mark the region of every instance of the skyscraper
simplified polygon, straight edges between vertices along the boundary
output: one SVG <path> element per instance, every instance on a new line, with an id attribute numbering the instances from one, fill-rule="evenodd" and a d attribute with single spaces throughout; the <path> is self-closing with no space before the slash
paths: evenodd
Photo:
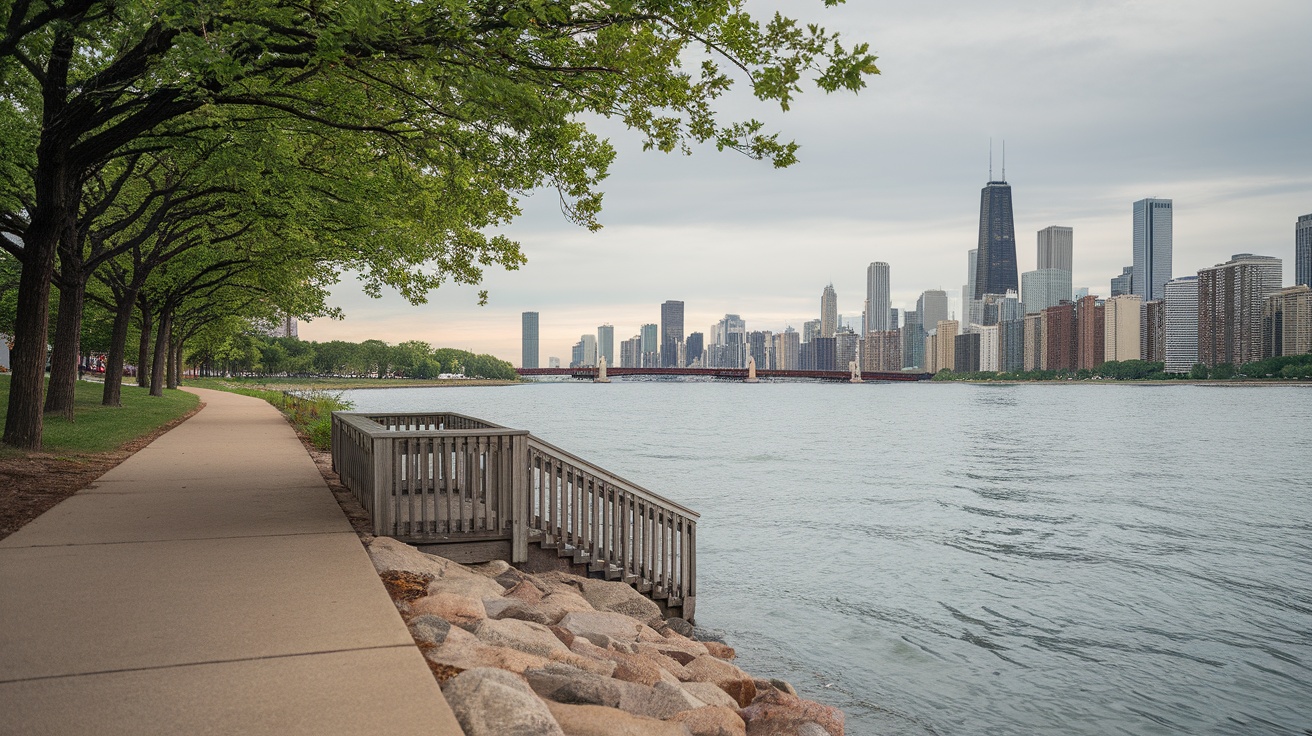
<path id="1" fill-rule="evenodd" d="M 1295 285 L 1305 285 L 1312 286 L 1312 214 L 1299 216 L 1296 225 L 1295 271 Z"/>
<path id="2" fill-rule="evenodd" d="M 597 341 L 594 335 L 585 334 L 581 336 L 582 354 L 581 352 L 582 359 L 581 366 L 586 367 L 594 367 L 598 365 L 597 358 Z"/>
<path id="3" fill-rule="evenodd" d="M 891 305 L 889 264 L 882 262 L 871 262 L 867 269 L 866 316 L 865 333 L 896 329 L 896 325 L 890 325 L 890 311 Z"/>
<path id="4" fill-rule="evenodd" d="M 599 355 L 605 357 L 607 365 L 611 367 L 615 367 L 614 341 L 614 328 L 610 325 L 602 325 L 597 328 L 597 342 Z"/>
<path id="5" fill-rule="evenodd" d="M 539 312 L 522 312 L 522 349 L 521 368 L 538 368 L 540 351 L 539 344 Z"/>
<path id="6" fill-rule="evenodd" d="M 1270 357 L 1306 354 L 1312 352 L 1312 287 L 1300 284 L 1279 291 L 1267 298 L 1265 307 L 1264 328 L 1265 354 Z"/>
<path id="7" fill-rule="evenodd" d="M 1106 361 L 1142 360 L 1141 349 L 1141 319 L 1142 299 L 1136 295 L 1124 294 L 1110 298 L 1105 302 L 1104 323 L 1104 354 L 1102 359 Z"/>
<path id="8" fill-rule="evenodd" d="M 1210 368 L 1222 364 L 1240 365 L 1262 359 L 1264 346 L 1262 327 L 1266 298 L 1280 290 L 1282 283 L 1282 262 L 1279 258 L 1249 254 L 1237 254 L 1230 261 L 1198 272 L 1198 338 L 1199 360 Z"/>
<path id="9" fill-rule="evenodd" d="M 1143 318 L 1141 322 L 1140 359 L 1149 362 L 1164 363 L 1166 356 L 1165 348 L 1166 340 L 1165 300 L 1155 300 L 1142 305 Z"/>
<path id="10" fill-rule="evenodd" d="M 1105 304 L 1095 295 L 1089 295 L 1079 300 L 1076 305 L 1076 368 L 1092 370 L 1105 361 Z M 1138 342 L 1136 334 L 1135 345 Z M 1136 312 L 1136 323 L 1138 317 Z"/>
<path id="11" fill-rule="evenodd" d="M 833 285 L 829 284 L 824 289 L 822 293 L 820 311 L 820 337 L 832 337 L 836 334 L 838 327 L 837 298 Z"/>
<path id="12" fill-rule="evenodd" d="M 977 288 L 978 249 L 970 249 L 968 253 L 967 283 L 962 287 L 962 306 L 961 325 L 964 332 L 970 331 L 972 325 L 982 321 L 982 299 L 975 296 Z"/>
<path id="13" fill-rule="evenodd" d="M 640 331 L 641 347 L 641 359 L 640 367 L 660 367 L 660 354 L 658 338 L 658 324 L 643 324 Z"/>
<path id="14" fill-rule="evenodd" d="M 704 334 L 700 332 L 693 332 L 688 335 L 686 339 L 686 357 L 689 365 L 698 360 L 702 359 L 704 352 Z"/>
<path id="15" fill-rule="evenodd" d="M 1037 269 L 1058 269 L 1072 272 L 1073 254 L 1073 231 L 1072 227 L 1056 226 L 1050 226 L 1037 232 Z"/>
<path id="16" fill-rule="evenodd" d="M 1077 365 L 1077 337 L 1075 303 L 1064 302 L 1058 305 L 1044 309 L 1042 313 L 1042 338 L 1045 355 L 1042 364 L 1044 370 L 1074 370 Z"/>
<path id="17" fill-rule="evenodd" d="M 1198 360 L 1198 276 L 1186 276 L 1170 280 L 1165 287 L 1165 371 L 1171 373 L 1188 373 Z"/>
<path id="18" fill-rule="evenodd" d="M 902 368 L 924 368 L 924 340 L 926 335 L 924 330 L 920 312 L 916 310 L 907 310 L 905 314 L 905 323 L 901 330 L 903 340 L 902 351 Z"/>
<path id="19" fill-rule="evenodd" d="M 1133 266 L 1124 266 L 1121 275 L 1111 278 L 1110 288 L 1111 297 L 1129 294 L 1133 294 Z"/>
<path id="20" fill-rule="evenodd" d="M 677 365 L 678 345 L 684 338 L 684 302 L 680 301 L 670 300 L 663 303 L 661 309 L 661 336 L 660 353 L 661 367 L 682 367 Z"/>
<path id="21" fill-rule="evenodd" d="M 949 313 L 947 292 L 940 290 L 929 290 L 922 292 L 917 301 L 917 311 L 920 316 L 922 328 L 927 332 L 935 329 L 939 321 L 948 319 Z"/>
<path id="22" fill-rule="evenodd" d="M 1002 294 L 1009 290 L 1019 290 L 1011 187 L 1005 180 L 1005 166 L 1002 180 L 988 182 L 981 192 L 981 201 L 976 278 L 972 298 L 979 300 L 987 293 Z"/>
<path id="23" fill-rule="evenodd" d="M 1132 293 L 1138 295 L 1146 302 L 1162 298 L 1165 283 L 1172 279 L 1172 239 L 1173 219 L 1172 200 L 1148 198 L 1133 203 L 1133 256 Z"/>
<path id="24" fill-rule="evenodd" d="M 798 370 L 799 366 L 800 337 L 798 332 L 790 326 L 786 328 L 784 332 L 775 335 L 776 364 L 780 370 Z"/>
<path id="25" fill-rule="evenodd" d="M 1042 269 L 1023 273 L 1021 295 L 1023 304 L 1022 308 L 1024 313 L 1040 313 L 1046 308 L 1058 305 L 1063 301 L 1073 301 L 1071 272 L 1060 269 Z"/>

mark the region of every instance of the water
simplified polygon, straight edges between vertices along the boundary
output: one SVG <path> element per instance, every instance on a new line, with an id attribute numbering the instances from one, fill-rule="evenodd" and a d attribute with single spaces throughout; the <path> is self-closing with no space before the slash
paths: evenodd
<path id="1" fill-rule="evenodd" d="M 1312 390 L 1294 387 L 878 385 L 616 382 L 609 385 L 543 384 L 502 388 L 417 389 L 351 392 L 361 410 L 453 410 L 526 430 L 700 511 L 698 624 L 722 631 L 752 674 L 788 678 L 802 694 L 844 709 L 850 734 L 1312 734 Z"/>

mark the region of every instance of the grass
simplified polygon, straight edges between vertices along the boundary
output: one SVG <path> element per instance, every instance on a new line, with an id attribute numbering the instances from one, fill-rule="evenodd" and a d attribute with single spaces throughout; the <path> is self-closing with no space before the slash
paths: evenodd
<path id="1" fill-rule="evenodd" d="M 74 422 L 47 415 L 43 424 L 42 440 L 44 452 L 77 455 L 112 451 L 133 440 L 151 433 L 160 427 L 194 409 L 200 401 L 196 395 L 180 391 L 165 391 L 164 397 L 152 397 L 146 388 L 124 385 L 121 394 L 122 407 L 101 406 L 103 384 L 78 381 L 76 385 Z M 10 376 L 0 376 L 0 416 L 7 411 Z M 13 450 L 0 451 L 12 454 Z"/>

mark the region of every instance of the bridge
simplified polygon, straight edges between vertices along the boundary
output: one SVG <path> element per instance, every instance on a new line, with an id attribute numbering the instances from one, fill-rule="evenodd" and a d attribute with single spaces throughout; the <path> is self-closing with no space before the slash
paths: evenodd
<path id="1" fill-rule="evenodd" d="M 607 367 L 607 375 L 612 378 L 629 377 L 695 377 L 742 381 L 748 379 L 748 368 L 619 368 Z M 840 381 L 849 381 L 852 373 L 845 371 L 792 370 L 758 370 L 755 375 L 760 379 L 794 379 Z M 521 377 L 567 376 L 581 380 L 590 380 L 598 377 L 598 367 L 582 367 L 578 368 L 525 368 L 515 369 Z M 865 371 L 861 373 L 862 381 L 880 382 L 887 381 L 915 381 L 930 380 L 930 373 L 885 372 Z"/>

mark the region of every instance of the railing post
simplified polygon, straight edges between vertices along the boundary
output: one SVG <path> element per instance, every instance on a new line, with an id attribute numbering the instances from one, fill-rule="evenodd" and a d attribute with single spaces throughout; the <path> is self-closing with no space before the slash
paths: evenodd
<path id="1" fill-rule="evenodd" d="M 528 450 L 528 434 L 515 435 L 512 442 L 513 458 L 511 483 L 512 523 L 512 563 L 525 563 L 528 558 L 528 518 L 529 512 L 528 495 L 529 469 Z"/>
<path id="2" fill-rule="evenodd" d="M 395 512 L 393 508 L 393 499 L 395 494 L 393 472 L 394 463 L 393 452 L 393 438 L 376 436 L 372 438 L 373 449 L 373 524 L 375 536 L 395 536 Z"/>

